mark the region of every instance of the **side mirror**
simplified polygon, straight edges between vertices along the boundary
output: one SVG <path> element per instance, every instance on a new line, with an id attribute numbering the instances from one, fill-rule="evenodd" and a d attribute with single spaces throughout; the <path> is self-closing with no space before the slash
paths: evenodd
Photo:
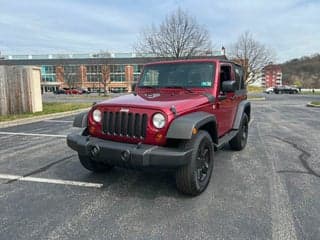
<path id="1" fill-rule="evenodd" d="M 224 81 L 222 82 L 221 91 L 226 92 L 234 92 L 236 89 L 236 81 L 230 80 L 226 81 Z"/>

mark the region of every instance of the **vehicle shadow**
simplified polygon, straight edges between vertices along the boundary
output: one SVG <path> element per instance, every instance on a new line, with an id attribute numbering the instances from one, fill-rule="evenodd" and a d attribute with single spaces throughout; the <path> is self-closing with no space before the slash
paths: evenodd
<path id="1" fill-rule="evenodd" d="M 189 199 L 190 196 L 180 193 L 177 189 L 175 183 L 175 171 L 171 169 L 165 169 L 161 170 L 157 169 L 134 169 L 120 168 L 116 167 L 105 173 L 93 173 L 85 169 L 80 163 L 76 155 L 68 161 L 63 162 L 53 167 L 48 171 L 51 178 L 63 179 L 68 180 L 103 184 L 103 187 L 98 191 L 106 192 L 110 192 L 114 195 L 120 197 L 136 197 L 148 199 L 153 199 L 160 196 L 165 197 L 172 197 L 182 199 Z M 215 158 L 214 168 L 223 168 L 225 160 L 232 151 L 227 143 L 222 149 L 215 153 Z M 214 176 L 212 176 L 211 182 L 213 181 Z"/>

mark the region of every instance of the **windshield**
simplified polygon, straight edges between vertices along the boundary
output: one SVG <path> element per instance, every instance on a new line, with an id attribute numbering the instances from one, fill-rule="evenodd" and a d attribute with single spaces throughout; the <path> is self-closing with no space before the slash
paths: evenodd
<path id="1" fill-rule="evenodd" d="M 201 88 L 208 88 L 212 86 L 214 77 L 215 67 L 214 63 L 177 63 L 173 64 L 172 63 L 168 64 L 151 65 L 145 67 L 138 86 L 141 87 L 153 87 L 157 88 L 160 87 L 164 88 L 166 87 Z"/>

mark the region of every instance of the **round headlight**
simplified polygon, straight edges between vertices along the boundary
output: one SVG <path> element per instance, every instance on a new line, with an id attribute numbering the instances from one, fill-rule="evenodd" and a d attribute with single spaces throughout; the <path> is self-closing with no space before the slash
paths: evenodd
<path id="1" fill-rule="evenodd" d="M 100 110 L 98 109 L 97 109 L 93 111 L 93 119 L 94 121 L 99 123 L 100 121 L 101 123 L 102 115 L 102 114 Z"/>
<path id="2" fill-rule="evenodd" d="M 160 128 L 159 129 L 164 127 L 165 125 L 165 119 L 164 115 L 160 113 L 156 113 L 153 117 L 153 124 L 156 128 Z"/>

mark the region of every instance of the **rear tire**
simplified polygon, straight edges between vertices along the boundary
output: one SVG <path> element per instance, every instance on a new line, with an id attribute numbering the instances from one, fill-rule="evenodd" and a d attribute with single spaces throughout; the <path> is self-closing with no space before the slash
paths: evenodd
<path id="1" fill-rule="evenodd" d="M 197 134 L 192 137 L 192 139 L 184 143 L 182 147 L 185 149 L 192 149 L 192 153 L 191 158 L 189 164 L 184 166 L 180 168 L 176 171 L 176 185 L 179 191 L 185 194 L 196 196 L 203 192 L 207 187 L 210 181 L 213 169 L 213 159 L 214 149 L 212 140 L 209 134 L 205 131 L 200 130 Z"/>
<path id="2" fill-rule="evenodd" d="M 231 149 L 238 151 L 244 149 L 247 143 L 248 133 L 248 117 L 246 113 L 243 113 L 239 130 L 237 134 L 233 139 L 229 141 L 229 146 L 230 144 Z"/>
<path id="3" fill-rule="evenodd" d="M 88 170 L 93 172 L 100 173 L 106 172 L 112 169 L 114 166 L 99 162 L 93 161 L 90 157 L 82 155 L 78 155 L 79 157 L 80 162 L 84 168 L 85 167 Z"/>

